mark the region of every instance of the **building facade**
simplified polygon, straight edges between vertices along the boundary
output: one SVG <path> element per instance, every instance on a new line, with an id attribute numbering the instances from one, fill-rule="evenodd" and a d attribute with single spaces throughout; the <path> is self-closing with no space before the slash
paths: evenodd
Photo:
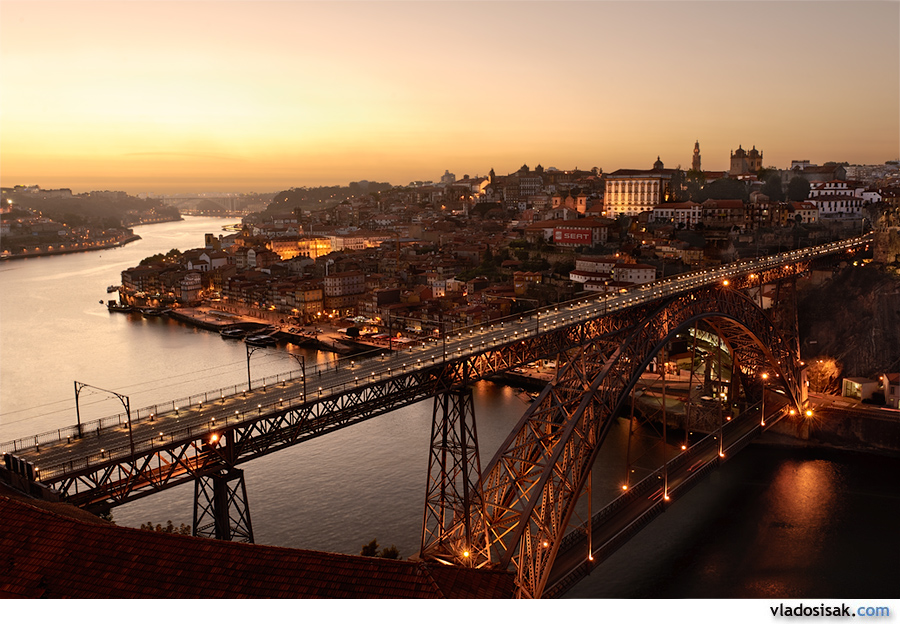
<path id="1" fill-rule="evenodd" d="M 645 211 L 650 211 L 657 205 L 669 199 L 669 187 L 674 170 L 665 168 L 658 158 L 652 169 L 646 170 L 620 169 L 608 175 L 605 182 L 604 205 L 604 217 L 615 218 L 619 216 L 636 216 Z"/>
<path id="2" fill-rule="evenodd" d="M 734 176 L 753 174 L 763 166 L 763 152 L 757 151 L 754 145 L 749 152 L 744 150 L 740 145 L 739 148 L 731 153 L 729 175 Z"/>

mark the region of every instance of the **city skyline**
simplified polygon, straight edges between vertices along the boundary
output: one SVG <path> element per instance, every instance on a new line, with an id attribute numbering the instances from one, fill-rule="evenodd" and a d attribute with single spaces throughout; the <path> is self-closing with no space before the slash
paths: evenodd
<path id="1" fill-rule="evenodd" d="M 699 140 L 704 170 L 727 170 L 730 150 L 755 147 L 764 153 L 763 165 L 786 168 L 792 159 L 877 164 L 900 156 L 900 4 L 887 2 L 382 2 L 2 2 L 0 6 L 0 106 L 0 171 L 3 186 L 37 184 L 45 188 L 68 187 L 77 192 L 102 189 L 160 193 L 218 191 L 271 192 L 294 186 L 342 185 L 359 178 L 402 184 L 415 180 L 436 180 L 446 168 L 460 176 L 510 173 L 523 164 L 587 169 L 650 168 L 658 155 L 667 167 L 690 168 L 694 141 Z"/>

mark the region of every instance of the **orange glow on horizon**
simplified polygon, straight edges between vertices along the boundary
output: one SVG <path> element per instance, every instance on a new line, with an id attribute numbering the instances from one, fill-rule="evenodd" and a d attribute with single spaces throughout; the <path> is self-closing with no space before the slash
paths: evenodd
<path id="1" fill-rule="evenodd" d="M 403 184 L 416 180 L 436 180 L 444 170 L 473 176 L 516 171 L 522 164 L 588 169 L 649 168 L 659 154 L 667 167 L 689 169 L 695 139 L 700 141 L 704 170 L 727 170 L 730 150 L 753 144 L 764 151 L 764 165 L 787 168 L 792 159 L 877 164 L 897 157 L 900 128 L 900 62 L 896 54 L 900 13 L 897 3 L 815 3 L 816 29 L 809 29 L 808 3 L 710 3 L 526 2 L 462 4 L 434 2 L 261 2 L 41 1 L 4 0 L 0 5 L 0 109 L 0 169 L 3 185 L 32 184 L 81 192 L 102 189 L 161 193 L 185 191 L 278 191 L 293 186 L 335 184 L 364 179 Z M 851 75 L 868 90 L 866 98 L 844 88 L 800 111 L 779 98 L 735 98 L 747 89 L 747 75 L 732 71 L 734 58 L 706 51 L 729 49 L 735 40 L 752 40 L 765 27 L 777 43 L 754 48 L 754 65 L 767 68 L 802 59 L 805 83 L 813 87 L 830 85 L 834 75 Z M 677 83 L 663 100 L 648 74 L 673 52 L 692 55 L 719 82 L 698 99 L 696 82 Z M 500 97 L 505 87 L 485 79 L 497 67 L 508 84 L 525 84 L 551 72 L 557 84 L 578 84 L 578 97 L 563 97 L 549 111 L 545 97 Z M 568 23 L 567 58 L 601 58 L 592 77 L 579 62 L 563 62 L 534 44 L 545 39 L 547 23 Z M 797 89 L 791 72 L 768 72 L 766 90 L 773 94 Z M 853 52 L 835 58 L 822 32 L 840 32 L 842 47 Z M 484 37 L 484 30 L 513 27 L 516 38 Z M 449 73 L 465 77 L 450 87 L 436 77 Z M 702 31 L 702 46 L 683 34 Z M 615 24 L 596 38 L 596 24 Z"/>

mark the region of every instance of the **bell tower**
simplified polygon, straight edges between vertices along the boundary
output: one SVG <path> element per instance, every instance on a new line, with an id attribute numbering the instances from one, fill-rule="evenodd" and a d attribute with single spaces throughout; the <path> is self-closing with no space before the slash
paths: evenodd
<path id="1" fill-rule="evenodd" d="M 697 140 L 694 147 L 693 152 L 692 166 L 691 169 L 695 171 L 701 171 L 701 159 L 700 154 L 699 141 Z"/>

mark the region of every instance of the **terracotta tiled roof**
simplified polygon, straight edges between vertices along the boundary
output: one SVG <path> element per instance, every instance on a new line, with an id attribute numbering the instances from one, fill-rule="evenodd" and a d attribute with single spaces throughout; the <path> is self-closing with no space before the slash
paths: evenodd
<path id="1" fill-rule="evenodd" d="M 511 573 L 457 568 L 412 561 L 402 561 L 227 542 L 79 521 L 0 495 L 0 550 L 4 572 L 0 577 L 0 597 L 57 598 L 378 598 L 493 598 L 513 596 L 513 577 Z"/>

